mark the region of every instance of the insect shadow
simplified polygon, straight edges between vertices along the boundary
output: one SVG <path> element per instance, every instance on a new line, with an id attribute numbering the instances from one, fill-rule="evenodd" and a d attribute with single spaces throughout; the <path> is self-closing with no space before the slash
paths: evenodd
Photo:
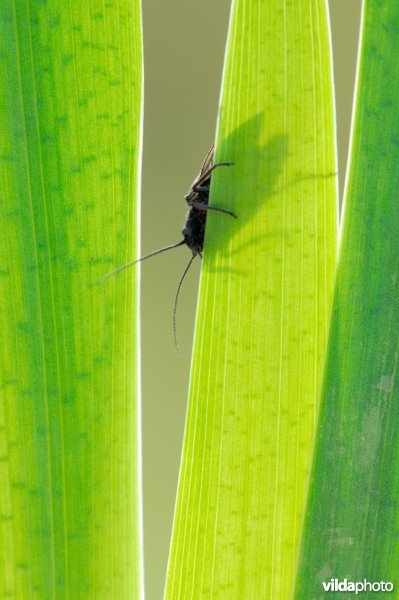
<path id="1" fill-rule="evenodd" d="M 305 203 L 307 197 L 303 188 L 296 194 L 286 192 L 303 182 L 337 177 L 337 172 L 299 172 L 289 178 L 284 177 L 285 165 L 290 155 L 289 136 L 283 131 L 267 138 L 267 126 L 262 115 L 257 115 L 250 119 L 221 141 L 219 156 L 231 158 L 235 163 L 230 173 L 216 173 L 212 184 L 211 202 L 226 207 L 237 215 L 237 221 L 231 222 L 224 219 L 209 218 L 205 238 L 206 268 L 211 271 L 223 272 L 227 270 L 232 274 L 244 275 L 231 266 L 231 260 L 223 261 L 223 257 L 228 258 L 237 254 L 250 245 L 258 245 L 260 254 L 268 249 L 267 239 L 281 237 L 283 233 L 290 235 L 290 231 L 283 232 L 283 224 L 280 219 L 273 219 L 274 210 L 285 195 L 287 209 L 291 203 Z M 236 240 L 234 244 L 230 244 L 231 240 L 236 237 L 240 230 L 254 220 L 268 218 L 260 214 L 265 205 L 272 202 L 274 206 L 268 211 L 269 222 L 260 236 L 253 233 L 248 239 L 247 235 L 242 243 Z M 256 232 L 256 225 L 251 229 Z"/>
<path id="2" fill-rule="evenodd" d="M 258 140 L 265 137 L 262 115 L 256 115 L 244 123 L 221 141 L 219 156 L 231 156 L 234 162 L 234 166 L 228 174 L 220 173 L 215 174 L 213 185 L 211 201 L 217 205 L 226 206 L 238 216 L 237 221 L 233 222 L 213 218 L 209 219 L 205 241 L 208 269 L 222 271 L 226 268 L 221 266 L 216 267 L 216 256 L 227 255 L 241 251 L 242 246 L 236 248 L 232 251 L 228 242 L 250 221 L 256 218 L 266 202 L 275 195 L 276 184 L 283 171 L 288 151 L 288 136 L 283 132 L 275 135 L 263 143 Z M 257 243 L 255 238 L 245 243 Z M 236 156 L 244 157 L 236 160 Z M 227 268 L 231 271 L 231 265 Z"/>

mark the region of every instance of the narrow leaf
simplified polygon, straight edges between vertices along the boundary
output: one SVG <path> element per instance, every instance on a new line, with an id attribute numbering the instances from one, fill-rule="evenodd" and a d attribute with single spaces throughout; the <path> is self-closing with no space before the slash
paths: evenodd
<path id="1" fill-rule="evenodd" d="M 258 0 L 233 0 L 217 134 L 216 161 L 234 161 L 234 166 L 215 170 L 210 203 L 236 212 L 237 220 L 222 214 L 209 214 L 192 365 L 188 411 L 166 591 L 166 599 L 215 598 L 287 598 L 292 587 L 305 499 L 336 258 L 337 211 L 336 170 L 329 29 L 325 1 L 287 3 L 283 0 L 267 4 Z"/>
<path id="2" fill-rule="evenodd" d="M 397 50 L 399 27 L 399 4 L 395 1 L 366 0 L 363 9 L 362 38 L 348 182 L 346 190 L 342 238 L 315 458 L 298 581 L 297 598 L 314 598 L 322 594 L 322 582 L 328 583 L 330 579 L 377 582 L 384 580 L 399 586 L 399 562 L 397 548 L 397 520 L 399 508 L 399 382 L 397 370 L 399 329 L 399 219 L 398 185 L 399 145 L 399 56 Z M 362 593 L 363 598 L 376 598 L 375 588 Z"/>
<path id="3" fill-rule="evenodd" d="M 136 255 L 138 245 L 137 214 L 142 85 L 141 24 L 139 0 L 97 2 L 28 0 L 21 2 L 3 0 L 0 7 L 0 166 L 1 263 L 0 267 L 1 461 L 0 596 L 20 598 L 140 598 L 141 588 L 138 375 L 138 276 L 130 273 L 101 285 L 92 285 L 112 268 Z"/>

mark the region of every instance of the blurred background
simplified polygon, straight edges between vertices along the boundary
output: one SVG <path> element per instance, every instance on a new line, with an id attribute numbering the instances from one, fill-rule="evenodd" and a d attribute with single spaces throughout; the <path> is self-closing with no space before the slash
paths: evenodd
<path id="1" fill-rule="evenodd" d="M 192 0 L 171 0 L 167 3 L 156 0 L 143 0 L 145 83 L 142 215 L 142 254 L 181 240 L 181 229 L 187 209 L 184 196 L 197 173 L 214 136 L 230 7 L 230 0 L 203 0 L 199 3 Z M 190 257 L 189 252 L 184 246 L 142 264 L 142 360 L 143 410 L 144 549 L 146 600 L 161 600 L 163 594 L 186 410 L 191 350 L 201 260 L 195 261 L 181 292 L 177 317 L 177 326 L 181 355 L 177 354 L 173 344 L 172 313 L 174 297 L 180 276 Z M 339 147 L 339 174 L 341 197 L 344 184 L 360 19 L 361 0 L 329 0 L 333 40 Z"/>

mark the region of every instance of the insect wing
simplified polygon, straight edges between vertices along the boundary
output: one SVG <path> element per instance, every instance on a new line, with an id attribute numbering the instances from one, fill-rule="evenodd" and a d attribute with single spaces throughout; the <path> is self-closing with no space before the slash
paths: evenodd
<path id="1" fill-rule="evenodd" d="M 190 196 L 193 194 L 195 194 L 194 189 L 197 185 L 201 184 L 201 185 L 205 183 L 210 180 L 212 172 L 209 172 L 211 168 L 213 163 L 214 151 L 214 145 L 212 145 L 207 154 L 204 160 L 199 173 L 192 183 L 190 187 L 188 195 Z"/>
<path id="2" fill-rule="evenodd" d="M 197 180 L 201 178 L 201 176 L 205 174 L 211 167 L 213 163 L 214 153 L 214 145 L 213 143 L 207 154 L 204 160 L 199 174 L 197 178 Z"/>

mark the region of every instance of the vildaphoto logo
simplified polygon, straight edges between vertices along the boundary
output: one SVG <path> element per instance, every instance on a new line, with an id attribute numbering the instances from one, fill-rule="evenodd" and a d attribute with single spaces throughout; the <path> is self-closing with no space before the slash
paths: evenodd
<path id="1" fill-rule="evenodd" d="M 379 592 L 391 592 L 394 588 L 393 583 L 384 581 L 370 582 L 365 579 L 357 582 L 351 581 L 346 578 L 342 580 L 333 578 L 326 582 L 321 582 L 325 592 L 353 592 L 357 594 L 368 591 Z"/>

